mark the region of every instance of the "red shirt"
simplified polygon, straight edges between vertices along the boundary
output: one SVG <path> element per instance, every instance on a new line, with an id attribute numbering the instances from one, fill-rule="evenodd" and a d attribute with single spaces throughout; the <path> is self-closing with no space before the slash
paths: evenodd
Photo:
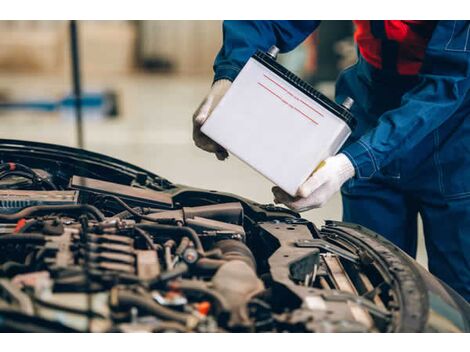
<path id="1" fill-rule="evenodd" d="M 356 26 L 355 37 L 360 53 L 368 63 L 379 69 L 394 70 L 403 75 L 415 75 L 419 73 L 424 57 L 426 48 L 437 22 L 438 21 L 399 20 L 373 21 L 359 20 L 354 22 Z"/>

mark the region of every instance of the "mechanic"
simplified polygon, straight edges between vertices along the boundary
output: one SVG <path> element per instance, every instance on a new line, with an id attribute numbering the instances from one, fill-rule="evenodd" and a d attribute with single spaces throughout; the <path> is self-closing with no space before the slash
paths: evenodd
<path id="1" fill-rule="evenodd" d="M 470 34 L 470 21 L 355 21 L 355 38 L 358 48 L 358 62 L 340 74 L 336 84 L 336 100 L 340 102 L 351 96 L 355 102 L 351 110 L 359 124 L 340 153 L 325 160 L 324 166 L 310 176 L 293 198 L 277 187 L 272 188 L 276 201 L 298 211 L 321 207 L 341 188 L 343 203 L 343 220 L 363 225 L 382 235 L 415 258 L 417 247 L 417 213 L 422 217 L 430 271 L 448 284 L 470 301 L 470 119 Z M 321 21 L 225 21 L 223 25 L 223 45 L 214 63 L 215 78 L 211 90 L 193 116 L 193 139 L 199 148 L 216 154 L 218 159 L 223 160 L 228 157 L 228 152 L 200 132 L 200 128 L 227 90 L 249 57 L 258 49 L 266 51 L 274 44 L 284 53 L 296 47 L 318 27 Z"/>

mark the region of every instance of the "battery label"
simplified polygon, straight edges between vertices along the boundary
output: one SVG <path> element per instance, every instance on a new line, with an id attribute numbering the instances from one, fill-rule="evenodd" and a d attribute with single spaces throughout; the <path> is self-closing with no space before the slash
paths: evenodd
<path id="1" fill-rule="evenodd" d="M 312 122 L 317 125 L 320 124 L 314 118 L 313 116 L 309 116 L 306 112 L 302 111 L 298 106 L 294 105 L 287 100 L 285 95 L 294 99 L 297 103 L 301 104 L 309 109 L 315 113 L 315 116 L 323 116 L 319 111 L 315 109 L 309 104 L 305 102 L 302 98 L 295 94 L 291 92 L 281 84 L 274 79 L 263 73 L 264 78 L 266 78 L 269 82 L 274 84 L 275 86 L 268 87 L 266 82 L 257 82 L 261 87 L 271 94 L 277 98 L 282 102 L 298 113 Z M 276 88 L 280 88 L 282 91 L 275 92 Z"/>

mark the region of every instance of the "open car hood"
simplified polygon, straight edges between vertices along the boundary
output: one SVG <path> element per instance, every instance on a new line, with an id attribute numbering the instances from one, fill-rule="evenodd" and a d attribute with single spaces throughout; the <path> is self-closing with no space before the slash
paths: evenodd
<path id="1" fill-rule="evenodd" d="M 466 301 L 391 243 L 375 233 L 358 225 L 332 221 L 321 224 L 313 224 L 292 211 L 272 205 L 264 205 L 230 194 L 176 185 L 153 173 L 128 163 L 103 155 L 68 147 L 24 141 L 0 140 L 0 331 L 51 332 L 81 331 L 100 332 L 240 332 L 469 332 L 470 307 Z"/>

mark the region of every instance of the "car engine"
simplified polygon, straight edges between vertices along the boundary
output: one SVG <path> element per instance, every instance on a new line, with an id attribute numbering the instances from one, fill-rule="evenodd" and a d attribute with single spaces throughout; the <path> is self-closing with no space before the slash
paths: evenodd
<path id="1" fill-rule="evenodd" d="M 469 332 L 470 307 L 466 301 L 387 240 L 359 225 L 330 221 L 319 227 L 285 208 L 261 204 L 229 194 L 177 185 L 148 171 L 106 156 L 77 149 L 39 143 L 2 140 L 0 146 L 0 331 L 5 332 L 431 332 Z"/>

